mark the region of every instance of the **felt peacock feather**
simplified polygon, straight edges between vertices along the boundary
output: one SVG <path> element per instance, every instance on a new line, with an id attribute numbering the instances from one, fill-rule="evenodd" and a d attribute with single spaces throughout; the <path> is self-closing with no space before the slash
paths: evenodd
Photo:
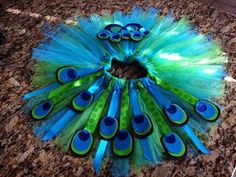
<path id="1" fill-rule="evenodd" d="M 24 95 L 24 99 L 28 101 L 23 108 L 35 119 L 43 121 L 34 127 L 34 132 L 43 141 L 53 140 L 66 151 L 71 151 L 78 156 L 92 156 L 95 171 L 97 175 L 104 159 L 112 159 L 112 175 L 117 176 L 126 176 L 130 169 L 135 169 L 147 164 L 154 164 L 165 158 L 180 158 L 185 156 L 187 151 L 191 153 L 200 152 L 206 154 L 210 153 L 201 140 L 206 140 L 208 131 L 212 123 L 216 121 L 220 114 L 220 108 L 211 100 L 221 98 L 224 92 L 224 64 L 227 58 L 222 55 L 220 46 L 207 36 L 199 33 L 191 27 L 187 19 L 183 18 L 178 21 L 171 14 L 159 17 L 157 8 L 150 8 L 144 11 L 139 7 L 134 7 L 129 15 L 118 11 L 111 16 L 104 16 L 92 15 L 88 18 L 78 17 L 74 25 L 60 24 L 45 34 L 46 38 L 38 47 L 33 49 L 33 58 L 37 59 L 36 70 L 33 80 L 33 84 L 42 88 Z M 147 72 L 146 77 L 128 80 L 116 77 L 108 72 L 114 60 L 127 64 L 138 62 Z"/>

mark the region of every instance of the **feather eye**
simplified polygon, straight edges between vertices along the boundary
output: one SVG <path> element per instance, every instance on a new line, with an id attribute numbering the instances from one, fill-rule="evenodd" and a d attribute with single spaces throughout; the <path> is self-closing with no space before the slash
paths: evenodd
<path id="1" fill-rule="evenodd" d="M 172 104 L 168 107 L 167 107 L 164 109 L 166 116 L 170 122 L 176 125 L 181 125 L 185 124 L 188 120 L 188 117 L 186 113 L 181 107 L 176 104 Z"/>
<path id="2" fill-rule="evenodd" d="M 53 107 L 53 103 L 49 100 L 42 102 L 38 105 L 33 108 L 31 112 L 32 117 L 36 119 L 42 119 L 44 118 L 52 111 Z"/>
<path id="3" fill-rule="evenodd" d="M 63 68 L 59 68 L 57 71 L 56 76 L 59 83 L 64 84 L 78 79 L 79 76 L 76 68 L 74 67 L 61 67 Z"/>
<path id="4" fill-rule="evenodd" d="M 128 130 L 121 130 L 121 132 L 120 130 L 113 141 L 113 146 L 112 144 L 114 154 L 121 157 L 126 157 L 132 153 L 133 147 L 133 140 L 131 135 Z"/>
<path id="5" fill-rule="evenodd" d="M 126 29 L 124 29 L 120 32 L 122 39 L 126 39 L 126 40 L 130 39 L 130 32 Z"/>
<path id="6" fill-rule="evenodd" d="M 147 37 L 150 33 L 149 31 L 144 28 L 140 28 L 139 30 L 141 33 L 143 37 Z"/>
<path id="7" fill-rule="evenodd" d="M 142 40 L 142 35 L 140 31 L 133 31 L 132 33 L 131 31 L 130 37 L 131 35 L 131 39 L 135 41 L 139 41 Z"/>
<path id="8" fill-rule="evenodd" d="M 131 82 L 130 80 L 129 86 L 130 102 L 133 114 L 133 116 L 131 122 L 131 126 L 133 130 L 134 135 L 138 137 L 139 138 L 144 138 L 151 134 L 153 129 L 153 127 L 152 123 L 149 118 L 148 115 L 142 112 L 141 104 L 138 96 L 139 90 L 137 86 L 137 84 L 133 79 Z"/>
<path id="9" fill-rule="evenodd" d="M 169 133 L 165 134 L 162 138 L 162 143 L 165 150 L 167 154 L 171 156 L 172 157 L 178 158 L 184 156 L 186 152 L 186 147 L 184 143 L 178 135 L 174 133 Z"/>
<path id="10" fill-rule="evenodd" d="M 87 91 L 84 91 L 80 93 L 73 99 L 72 104 L 73 108 L 78 111 L 82 111 L 86 109 L 91 103 L 93 100 L 93 93 L 92 95 L 89 91 L 85 90 Z"/>
<path id="11" fill-rule="evenodd" d="M 142 113 L 143 114 L 135 115 L 132 119 L 131 124 L 135 135 L 140 138 L 141 137 L 145 137 L 151 134 L 151 133 L 153 129 L 153 128 L 152 124 L 148 116 L 147 115 Z"/>
<path id="12" fill-rule="evenodd" d="M 219 116 L 220 112 L 218 107 L 212 103 L 208 101 L 202 100 L 200 100 L 196 103 L 195 108 L 196 112 L 202 117 L 206 120 L 209 121 L 215 121 Z"/>
<path id="13" fill-rule="evenodd" d="M 108 30 L 104 30 L 100 32 L 97 34 L 97 36 L 98 38 L 104 40 L 109 38 L 111 34 L 112 33 Z"/>
<path id="14" fill-rule="evenodd" d="M 113 42 L 120 42 L 121 40 L 121 34 L 117 32 L 112 32 L 110 37 L 110 41 Z"/>
<path id="15" fill-rule="evenodd" d="M 104 139 L 108 139 L 106 140 L 113 138 L 115 135 L 118 129 L 118 122 L 116 118 L 108 116 L 107 116 L 103 118 L 102 118 L 99 125 L 99 130 L 100 136 Z"/>
<path id="16" fill-rule="evenodd" d="M 80 156 L 84 156 L 88 154 L 92 146 L 93 142 L 93 137 L 91 133 L 89 131 L 85 130 L 79 130 L 74 136 L 72 141 L 71 144 L 71 148 L 74 153 Z"/>

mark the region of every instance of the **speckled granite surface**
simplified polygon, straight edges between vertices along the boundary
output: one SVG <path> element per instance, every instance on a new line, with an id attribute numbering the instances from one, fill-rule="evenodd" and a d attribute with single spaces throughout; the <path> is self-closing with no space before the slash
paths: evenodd
<path id="1" fill-rule="evenodd" d="M 90 163 L 85 159 L 80 159 L 65 153 L 59 149 L 52 143 L 44 143 L 39 141 L 32 133 L 32 125 L 34 121 L 22 113 L 19 109 L 23 103 L 20 100 L 24 93 L 33 89 L 31 83 L 33 71 L 32 69 L 34 62 L 31 58 L 31 49 L 37 45 L 43 37 L 40 29 L 46 23 L 50 23 L 55 24 L 62 20 L 69 19 L 79 10 L 81 15 L 86 15 L 92 13 L 100 13 L 98 14 L 110 13 L 117 9 L 125 11 L 129 11 L 134 4 L 138 4 L 144 7 L 153 6 L 160 8 L 161 12 L 165 15 L 171 9 L 178 18 L 186 14 L 191 21 L 202 33 L 211 33 L 215 39 L 221 43 L 225 52 L 229 57 L 229 61 L 227 65 L 227 70 L 230 77 L 236 78 L 236 18 L 223 12 L 208 7 L 192 0 L 174 0 L 148 1 L 129 1 L 89 0 L 85 1 L 81 0 L 55 0 L 51 1 L 43 0 L 17 0 L 9 2 L 5 1 L 0 8 L 0 46 L 0 116 L 0 176 L 4 177 L 13 176 L 95 176 Z M 141 173 L 131 172 L 131 176 L 171 177 L 173 176 L 226 177 L 230 176 L 236 164 L 236 81 L 229 78 L 226 85 L 226 94 L 225 98 L 219 101 L 225 108 L 222 114 L 222 122 L 220 126 L 212 129 L 207 145 L 213 154 L 207 156 L 199 155 L 199 156 L 178 161 L 166 161 L 155 167 L 150 167 L 143 169 Z M 101 171 L 100 176 L 110 176 L 109 165 Z"/>

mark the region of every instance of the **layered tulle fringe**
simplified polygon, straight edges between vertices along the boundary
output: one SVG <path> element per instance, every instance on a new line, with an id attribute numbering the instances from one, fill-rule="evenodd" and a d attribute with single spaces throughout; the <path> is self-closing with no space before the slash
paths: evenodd
<path id="1" fill-rule="evenodd" d="M 224 64 L 227 60 L 218 44 L 206 35 L 198 33 L 189 23 L 185 16 L 177 22 L 173 15 L 159 16 L 158 10 L 152 7 L 146 10 L 135 6 L 128 15 L 118 10 L 110 16 L 101 16 L 94 14 L 87 18 L 77 17 L 74 25 L 61 24 L 45 32 L 46 39 L 33 50 L 33 58 L 37 60 L 33 81 L 34 85 L 41 88 L 26 94 L 24 98 L 27 102 L 23 108 L 37 119 L 46 118 L 42 123 L 38 123 L 34 128 L 34 133 L 44 141 L 53 140 L 66 151 L 71 150 L 86 156 L 90 151 L 94 159 L 95 172 L 98 173 L 104 158 L 112 159 L 112 172 L 114 176 L 126 176 L 130 169 L 138 170 L 144 165 L 157 163 L 167 157 L 181 157 L 185 155 L 187 150 L 195 153 L 199 151 L 206 154 L 210 153 L 199 139 L 206 140 L 209 129 L 213 122 L 218 117 L 219 109 L 213 101 L 213 99 L 222 97 L 224 93 L 224 84 L 225 68 Z M 98 35 L 109 24 L 114 24 L 123 29 L 128 25 L 141 26 L 142 30 L 147 32 L 139 41 L 131 40 L 122 40 L 115 42 L 109 40 L 101 40 Z M 114 77 L 107 72 L 111 67 L 112 60 L 117 60 L 124 63 L 131 63 L 137 60 L 148 72 L 147 77 L 129 81 Z M 132 126 L 133 116 L 142 115 L 137 120 L 146 119 L 151 127 L 150 132 L 142 136 L 136 136 Z M 102 118 L 111 117 L 115 119 L 107 121 L 109 125 L 113 122 L 119 122 L 116 134 L 110 139 L 101 138 L 102 124 Z M 115 149 L 114 141 L 130 136 L 130 145 L 133 149 L 128 153 L 117 155 L 120 147 Z M 75 142 L 79 143 L 78 137 L 91 141 L 91 147 L 79 152 Z M 172 112 L 176 110 L 180 111 L 184 119 L 179 123 L 176 119 L 170 120 L 168 111 Z M 207 108 L 215 111 L 213 117 L 204 118 L 205 114 L 200 114 Z M 179 142 L 172 147 L 167 144 Z M 179 147 L 179 152 L 174 148 Z"/>

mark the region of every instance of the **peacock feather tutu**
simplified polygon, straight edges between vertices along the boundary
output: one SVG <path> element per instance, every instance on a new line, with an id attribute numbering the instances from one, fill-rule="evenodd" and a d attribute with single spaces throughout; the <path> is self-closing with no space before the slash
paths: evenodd
<path id="1" fill-rule="evenodd" d="M 208 36 L 199 33 L 191 26 L 185 16 L 177 22 L 173 15 L 159 16 L 156 8 L 150 8 L 144 11 L 139 7 L 134 7 L 129 15 L 117 11 L 111 16 L 92 15 L 87 18 L 77 17 L 75 24 L 60 24 L 44 33 L 46 37 L 33 51 L 33 57 L 37 60 L 33 85 L 41 88 L 23 95 L 26 102 L 24 108 L 34 119 L 39 120 L 34 127 L 34 133 L 43 141 L 53 140 L 60 147 L 67 151 L 71 151 L 77 156 L 90 156 L 93 160 L 94 171 L 98 174 L 104 160 L 111 160 L 112 164 L 111 171 L 114 176 L 127 176 L 130 169 L 138 169 L 144 165 L 155 164 L 166 158 L 178 159 L 190 154 L 204 153 L 209 155 L 209 151 L 203 143 L 207 138 L 207 133 L 212 125 L 217 124 L 220 113 L 220 108 L 213 100 L 221 98 L 224 93 L 224 64 L 227 58 L 222 55 L 221 47 Z M 145 77 L 134 79 L 124 79 L 116 77 L 109 72 L 114 61 L 131 65 L 135 62 L 142 66 L 142 70 L 146 73 Z"/>

